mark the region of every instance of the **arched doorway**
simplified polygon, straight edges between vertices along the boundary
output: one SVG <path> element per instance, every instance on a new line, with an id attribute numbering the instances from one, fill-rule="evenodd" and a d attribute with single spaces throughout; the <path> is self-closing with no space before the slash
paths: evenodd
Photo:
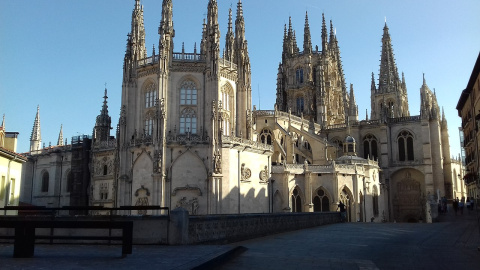
<path id="1" fill-rule="evenodd" d="M 292 212 L 302 212 L 302 202 L 298 186 L 293 190 L 291 197 L 291 204 Z"/>
<path id="2" fill-rule="evenodd" d="M 417 222 L 425 218 L 425 206 L 426 202 L 424 182 L 424 176 L 422 172 L 414 169 L 402 169 L 392 174 L 390 189 L 392 193 L 393 219 L 400 222 Z"/>
<path id="3" fill-rule="evenodd" d="M 347 218 L 347 222 L 351 222 L 354 215 L 353 214 L 353 202 L 354 202 L 352 193 L 351 192 L 348 188 L 349 187 L 343 187 L 341 191 L 340 192 L 340 197 L 339 195 L 340 200 L 346 207 Z"/>

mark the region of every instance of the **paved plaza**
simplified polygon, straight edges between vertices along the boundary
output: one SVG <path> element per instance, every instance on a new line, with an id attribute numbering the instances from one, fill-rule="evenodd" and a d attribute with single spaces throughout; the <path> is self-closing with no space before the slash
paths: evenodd
<path id="1" fill-rule="evenodd" d="M 214 265 L 218 269 L 437 269 L 480 269 L 480 253 L 477 249 L 480 244 L 478 224 L 474 213 L 465 213 L 456 217 L 451 213 L 442 217 L 441 222 L 429 224 L 385 223 L 346 223 L 330 225 L 269 236 L 226 245 L 160 246 L 134 246 L 133 254 L 121 259 L 121 246 L 91 245 L 37 245 L 35 249 L 35 257 L 26 259 L 12 258 L 13 245 L 0 243 L 0 269 L 130 269 L 134 268 L 159 269 L 191 269 L 197 267 L 209 269 Z M 242 252 L 231 252 L 239 245 L 247 249 Z M 231 253 L 236 256 L 224 256 Z"/>

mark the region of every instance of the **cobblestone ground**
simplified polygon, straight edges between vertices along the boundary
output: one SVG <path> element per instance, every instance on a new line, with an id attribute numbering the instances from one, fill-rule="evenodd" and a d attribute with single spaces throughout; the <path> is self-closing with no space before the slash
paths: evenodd
<path id="1" fill-rule="evenodd" d="M 157 269 L 190 269 L 216 258 L 230 250 L 235 246 L 243 246 L 248 249 L 239 255 L 216 265 L 218 269 L 396 269 L 480 269 L 480 252 L 476 249 L 480 246 L 479 229 L 475 213 L 466 211 L 463 215 L 455 216 L 451 213 L 441 216 L 440 222 L 432 224 L 376 223 L 346 223 L 330 225 L 286 233 L 225 245 L 165 246 L 134 246 L 133 253 L 125 258 L 120 258 L 121 246 L 91 245 L 36 245 L 35 250 L 35 257 L 26 259 L 12 258 L 13 244 L 0 244 L 0 269 L 130 269 L 134 268 Z"/>
<path id="2" fill-rule="evenodd" d="M 441 216 L 440 222 L 432 224 L 383 223 L 342 223 L 287 233 L 235 243 L 249 249 L 232 260 L 222 265 L 220 269 L 436 269 L 480 269 L 480 252 L 476 249 L 480 246 L 479 227 L 475 213 L 465 211 L 463 215 L 454 216 L 452 212 Z"/>

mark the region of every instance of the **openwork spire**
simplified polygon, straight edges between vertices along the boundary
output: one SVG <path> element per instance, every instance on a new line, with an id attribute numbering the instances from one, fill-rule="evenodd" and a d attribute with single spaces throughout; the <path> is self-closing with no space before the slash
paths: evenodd
<path id="1" fill-rule="evenodd" d="M 40 123 L 39 106 L 37 106 L 37 111 L 32 131 L 30 140 L 33 141 L 41 141 L 41 134 Z"/>
<path id="2" fill-rule="evenodd" d="M 379 82 L 379 92 L 382 93 L 392 92 L 396 90 L 397 83 L 399 82 L 399 77 L 397 67 L 395 62 L 393 50 L 390 36 L 388 27 L 386 23 L 383 29 L 382 46 L 380 69 Z"/>
<path id="3" fill-rule="evenodd" d="M 37 106 L 37 111 L 30 139 L 30 152 L 35 151 L 40 149 L 41 141 L 40 119 L 39 110 L 39 106 Z"/>
<path id="4" fill-rule="evenodd" d="M 305 54 L 309 54 L 312 53 L 312 47 L 311 36 L 308 19 L 308 13 L 307 11 L 305 17 L 304 36 L 304 40 L 303 49 Z"/>
<path id="5" fill-rule="evenodd" d="M 228 28 L 225 40 L 225 56 L 226 60 L 231 61 L 233 61 L 234 55 L 234 50 L 235 38 L 233 30 L 232 15 L 232 10 L 230 7 L 229 11 Z"/>
<path id="6" fill-rule="evenodd" d="M 62 146 L 64 145 L 63 132 L 63 125 L 61 125 L 60 132 L 58 138 L 57 144 L 58 146 Z"/>
<path id="7" fill-rule="evenodd" d="M 325 54 L 328 48 L 328 36 L 327 29 L 326 25 L 325 18 L 324 14 L 322 13 L 322 47 L 322 53 Z"/>

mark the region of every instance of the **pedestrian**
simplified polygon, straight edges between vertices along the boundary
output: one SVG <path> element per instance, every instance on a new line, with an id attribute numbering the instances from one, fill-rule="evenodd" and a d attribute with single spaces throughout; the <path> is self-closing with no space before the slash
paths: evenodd
<path id="1" fill-rule="evenodd" d="M 346 221 L 346 206 L 342 203 L 344 202 L 340 202 L 338 205 L 337 210 L 340 209 L 341 217 L 341 221 L 344 222 Z"/>
<path id="2" fill-rule="evenodd" d="M 460 214 L 463 215 L 464 202 L 464 198 L 462 196 L 462 200 L 459 201 L 458 205 L 459 211 L 460 209 Z"/>
<path id="3" fill-rule="evenodd" d="M 448 212 L 447 208 L 448 210 L 447 205 L 447 198 L 444 196 L 442 199 L 442 207 L 444 211 L 444 213 L 447 213 Z"/>
<path id="4" fill-rule="evenodd" d="M 471 204 L 470 197 L 467 197 L 466 201 L 465 205 L 466 204 L 467 212 L 468 214 L 471 209 Z"/>
<path id="5" fill-rule="evenodd" d="M 458 197 L 455 199 L 454 199 L 452 204 L 455 214 L 456 215 L 457 215 L 458 209 Z"/>

